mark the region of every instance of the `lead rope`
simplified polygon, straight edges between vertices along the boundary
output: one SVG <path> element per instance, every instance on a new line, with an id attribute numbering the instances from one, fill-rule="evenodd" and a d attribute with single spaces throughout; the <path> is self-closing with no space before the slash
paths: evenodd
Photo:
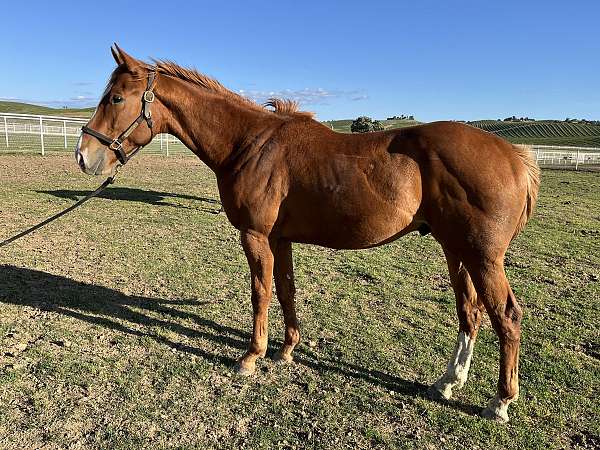
<path id="1" fill-rule="evenodd" d="M 6 246 L 15 241 L 29 234 L 50 223 L 77 208 L 90 199 L 98 195 L 111 184 L 114 182 L 115 175 L 109 177 L 95 190 L 64 210 L 31 227 L 26 230 L 21 232 L 14 236 L 1 242 L 0 243 L 0 248 Z"/>

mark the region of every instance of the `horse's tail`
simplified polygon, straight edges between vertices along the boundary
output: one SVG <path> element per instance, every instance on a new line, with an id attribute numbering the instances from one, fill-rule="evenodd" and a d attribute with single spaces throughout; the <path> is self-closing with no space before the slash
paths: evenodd
<path id="1" fill-rule="evenodd" d="M 526 203 L 513 237 L 514 238 L 522 231 L 533 212 L 537 200 L 540 182 L 540 169 L 532 154 L 531 146 L 514 146 L 516 152 L 524 165 L 527 172 L 527 180 Z"/>

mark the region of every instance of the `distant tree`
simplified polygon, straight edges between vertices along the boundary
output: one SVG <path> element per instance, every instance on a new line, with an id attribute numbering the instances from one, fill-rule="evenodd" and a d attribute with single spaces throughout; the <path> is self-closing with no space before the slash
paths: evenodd
<path id="1" fill-rule="evenodd" d="M 368 117 L 364 116 L 360 116 L 352 122 L 350 129 L 354 133 L 359 133 L 368 132 L 372 130 L 372 120 Z"/>
<path id="2" fill-rule="evenodd" d="M 375 121 L 369 117 L 365 116 L 360 116 L 352 122 L 350 129 L 354 133 L 363 133 L 367 132 L 383 130 L 384 128 L 380 122 L 376 120 Z"/>

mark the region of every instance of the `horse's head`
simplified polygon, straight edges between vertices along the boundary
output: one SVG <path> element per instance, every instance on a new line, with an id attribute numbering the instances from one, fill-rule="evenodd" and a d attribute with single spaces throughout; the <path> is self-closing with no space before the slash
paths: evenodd
<path id="1" fill-rule="evenodd" d="M 81 170 L 90 175 L 113 175 L 119 165 L 124 164 L 133 153 L 150 142 L 153 136 L 152 121 L 150 114 L 150 106 L 154 99 L 153 89 L 155 73 L 144 63 L 128 55 L 115 44 L 111 51 L 118 66 L 112 74 L 93 116 L 83 130 L 75 150 L 76 160 Z"/>

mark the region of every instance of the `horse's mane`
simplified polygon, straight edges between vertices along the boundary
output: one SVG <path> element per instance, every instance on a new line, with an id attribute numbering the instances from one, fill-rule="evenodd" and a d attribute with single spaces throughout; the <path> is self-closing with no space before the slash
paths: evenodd
<path id="1" fill-rule="evenodd" d="M 271 98 L 262 106 L 274 108 L 273 109 L 274 112 L 285 115 L 299 115 L 308 117 L 312 118 L 314 113 L 303 111 L 299 111 L 299 106 L 298 102 L 290 99 Z"/>
<path id="2" fill-rule="evenodd" d="M 285 116 L 296 116 L 313 117 L 312 113 L 298 110 L 299 106 L 297 102 L 290 99 L 269 98 L 267 102 L 262 105 L 257 104 L 252 100 L 236 93 L 226 88 L 218 81 L 193 69 L 185 68 L 171 61 L 163 60 L 153 60 L 155 67 L 147 66 L 150 70 L 154 69 L 159 73 L 174 77 L 197 85 L 207 90 L 220 95 L 242 106 L 256 110 L 264 111 L 268 107 L 273 109 L 268 111 Z"/>

